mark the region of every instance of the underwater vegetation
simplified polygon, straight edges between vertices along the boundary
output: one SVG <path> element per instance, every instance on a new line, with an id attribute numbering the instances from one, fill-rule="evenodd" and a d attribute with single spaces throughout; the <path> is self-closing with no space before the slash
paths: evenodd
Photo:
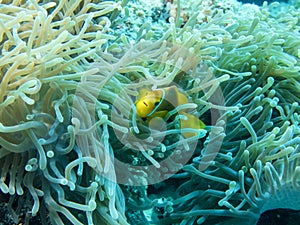
<path id="1" fill-rule="evenodd" d="M 300 115 L 300 48 L 300 11 L 296 0 L 294 5 L 274 3 L 261 5 L 243 5 L 236 1 L 154 1 L 151 5 L 145 1 L 33 1 L 3 1 L 0 5 L 0 189 L 2 193 L 8 195 L 7 206 L 14 223 L 18 223 L 22 212 L 26 211 L 24 224 L 30 224 L 31 217 L 39 217 L 42 224 L 171 224 L 256 224 L 261 214 L 267 210 L 283 208 L 300 210 Z M 156 97 L 151 109 L 140 107 L 139 99 L 147 108 L 154 92 Z M 141 95 L 143 89 L 149 90 L 147 94 Z M 175 94 L 167 95 L 173 90 Z"/>

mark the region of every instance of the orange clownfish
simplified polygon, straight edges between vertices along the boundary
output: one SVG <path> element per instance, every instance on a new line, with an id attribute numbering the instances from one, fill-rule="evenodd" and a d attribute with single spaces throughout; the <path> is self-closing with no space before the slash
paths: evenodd
<path id="1" fill-rule="evenodd" d="M 136 112 L 138 116 L 144 120 L 150 120 L 155 117 L 159 117 L 165 119 L 166 119 L 168 112 L 183 104 L 189 103 L 187 96 L 180 92 L 176 86 L 167 87 L 159 89 L 152 91 L 141 89 L 139 95 L 135 104 L 136 108 Z M 205 124 L 201 120 L 195 116 L 188 113 L 183 110 L 179 110 L 177 114 L 184 116 L 180 120 L 180 128 L 184 128 L 201 129 L 205 128 Z M 182 135 L 186 138 L 192 137 L 198 134 L 195 132 L 183 132 Z"/>

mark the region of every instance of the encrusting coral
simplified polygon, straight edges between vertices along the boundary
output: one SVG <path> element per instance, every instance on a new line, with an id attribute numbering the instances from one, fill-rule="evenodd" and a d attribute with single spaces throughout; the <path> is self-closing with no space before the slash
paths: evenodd
<path id="1" fill-rule="evenodd" d="M 0 191 L 10 195 L 8 207 L 16 224 L 20 213 L 26 206 L 31 216 L 40 215 L 43 224 L 178 224 L 255 224 L 261 213 L 269 209 L 280 208 L 298 209 L 300 168 L 299 161 L 300 84 L 299 45 L 299 9 L 282 7 L 276 3 L 259 7 L 252 5 L 243 6 L 235 1 L 201 1 L 201 4 L 191 0 L 184 5 L 177 1 L 177 12 L 165 20 L 166 14 L 152 15 L 150 10 L 143 10 L 143 2 L 134 3 L 106 1 L 15 2 L 0 5 L 1 82 L 0 87 Z M 135 106 L 135 101 L 141 88 L 157 89 L 168 87 L 175 84 L 189 99 L 189 103 L 177 106 L 168 113 L 166 121 L 158 120 L 159 124 L 165 124 L 160 130 L 137 117 Z M 186 138 L 181 134 L 192 130 L 181 130 L 177 122 L 184 117 L 177 112 L 187 109 L 207 125 L 205 129 L 193 130 L 198 135 Z M 164 6 L 157 4 L 156 10 Z M 27 216 L 26 224 L 31 219 Z"/>

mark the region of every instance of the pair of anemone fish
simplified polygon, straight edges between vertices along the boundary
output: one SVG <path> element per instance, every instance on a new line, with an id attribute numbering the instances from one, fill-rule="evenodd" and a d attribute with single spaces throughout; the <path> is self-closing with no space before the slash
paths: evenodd
<path id="1" fill-rule="evenodd" d="M 176 86 L 167 87 L 151 91 L 145 89 L 141 89 L 138 97 L 135 103 L 136 109 L 136 113 L 139 117 L 145 121 L 149 121 L 153 118 L 158 117 L 163 119 L 167 119 L 168 112 L 169 112 L 179 106 L 184 104 L 189 103 L 187 96 L 180 92 Z M 205 128 L 205 124 L 197 117 L 189 113 L 184 110 L 179 110 L 178 114 L 184 117 L 179 120 L 179 125 L 181 129 L 188 128 L 199 130 Z M 183 137 L 188 138 L 195 136 L 198 132 L 182 132 Z"/>

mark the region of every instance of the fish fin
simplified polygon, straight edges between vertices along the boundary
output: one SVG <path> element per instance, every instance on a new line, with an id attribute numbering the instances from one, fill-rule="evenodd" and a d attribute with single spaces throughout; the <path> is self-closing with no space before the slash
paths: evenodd
<path id="1" fill-rule="evenodd" d="M 174 86 L 169 87 L 168 90 L 170 94 L 174 97 L 176 97 L 176 103 L 177 104 L 173 103 L 176 107 L 180 105 L 185 104 L 189 102 L 187 96 L 181 92 L 178 88 L 179 87 L 177 87 L 173 85 Z"/>
<path id="2" fill-rule="evenodd" d="M 178 106 L 189 102 L 186 96 L 182 93 L 181 93 L 177 87 L 173 85 L 174 86 L 172 86 L 165 88 L 164 88 L 166 95 L 165 93 L 165 98 L 161 105 L 162 106 L 158 109 L 163 109 L 171 111 L 172 110 Z"/>
<path id="3" fill-rule="evenodd" d="M 179 113 L 187 118 L 181 118 L 180 121 L 180 128 L 182 129 L 186 128 L 197 129 L 204 129 L 205 127 L 205 126 L 204 122 L 199 119 L 199 118 L 195 116 L 184 112 L 181 112 Z M 182 134 L 185 138 L 189 138 L 194 136 L 198 134 L 198 132 L 182 132 Z"/>
<path id="4" fill-rule="evenodd" d="M 181 105 L 188 103 L 189 101 L 186 95 L 181 92 L 177 89 L 177 96 L 178 106 Z"/>

